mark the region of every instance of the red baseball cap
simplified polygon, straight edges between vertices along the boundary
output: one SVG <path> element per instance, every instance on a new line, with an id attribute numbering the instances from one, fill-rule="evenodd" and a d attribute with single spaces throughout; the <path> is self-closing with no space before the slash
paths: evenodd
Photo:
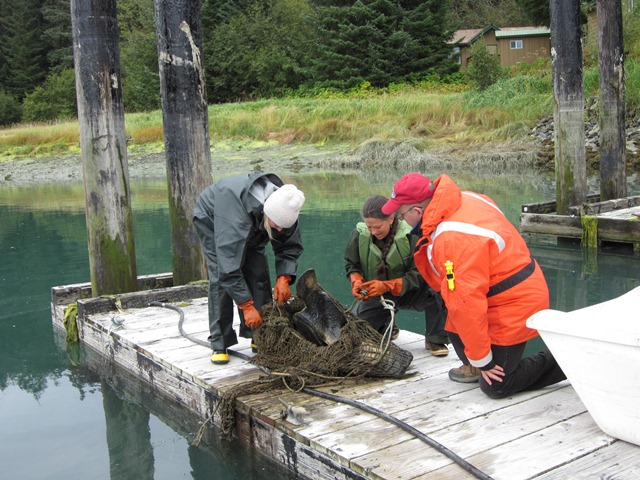
<path id="1" fill-rule="evenodd" d="M 391 197 L 382 207 L 382 212 L 386 215 L 390 215 L 396 211 L 402 204 L 414 204 L 419 203 L 433 196 L 435 188 L 435 184 L 430 179 L 419 173 L 411 173 L 403 176 L 394 185 Z"/>

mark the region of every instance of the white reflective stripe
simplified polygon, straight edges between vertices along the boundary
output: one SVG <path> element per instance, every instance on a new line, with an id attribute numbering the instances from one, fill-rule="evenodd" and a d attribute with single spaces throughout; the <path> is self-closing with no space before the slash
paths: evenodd
<path id="1" fill-rule="evenodd" d="M 495 209 L 504 215 L 504 214 L 497 205 L 489 201 L 485 198 L 482 197 L 476 193 L 468 191 L 463 191 L 461 192 L 463 195 L 467 195 L 483 202 Z"/>
<path id="2" fill-rule="evenodd" d="M 480 368 L 491 363 L 492 359 L 492 351 L 490 350 L 488 355 L 483 358 L 484 359 L 477 360 L 473 360 L 469 359 L 470 364 L 475 367 Z"/>
<path id="3" fill-rule="evenodd" d="M 433 243 L 432 243 L 428 245 L 427 250 L 427 257 L 430 265 L 433 271 L 437 277 L 440 277 L 440 274 L 434 265 L 432 259 L 432 253 Z"/>
<path id="4" fill-rule="evenodd" d="M 497 232 L 471 224 L 460 222 L 442 222 L 437 227 L 432 237 L 432 241 L 427 248 L 427 258 L 432 269 L 436 276 L 441 277 L 432 260 L 432 253 L 433 243 L 438 235 L 445 232 L 450 231 L 458 232 L 487 237 L 493 239 L 496 243 L 500 253 L 505 248 L 506 244 L 503 238 Z M 495 209 L 503 215 L 505 214 L 493 203 L 473 192 L 469 191 L 462 191 L 462 195 L 467 195 L 481 201 Z"/>
<path id="5" fill-rule="evenodd" d="M 446 221 L 439 224 L 432 237 L 432 242 L 435 242 L 436 237 L 441 234 L 447 232 L 457 232 L 489 238 L 495 241 L 500 253 L 506 246 L 506 242 L 498 233 L 492 230 L 468 223 L 452 221 Z"/>

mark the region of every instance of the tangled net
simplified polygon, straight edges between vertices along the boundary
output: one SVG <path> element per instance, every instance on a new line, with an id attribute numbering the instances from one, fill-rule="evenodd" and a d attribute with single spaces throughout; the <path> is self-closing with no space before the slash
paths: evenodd
<path id="1" fill-rule="evenodd" d="M 235 401 L 238 396 L 262 393 L 273 390 L 286 389 L 297 391 L 351 378 L 374 377 L 403 377 L 414 356 L 391 342 L 390 333 L 382 335 L 367 323 L 346 310 L 336 299 L 329 297 L 344 314 L 347 323 L 341 328 L 339 339 L 330 345 L 318 345 L 309 340 L 294 328 L 293 315 L 305 309 L 306 305 L 300 298 L 294 298 L 281 307 L 266 304 L 261 310 L 263 325 L 254 332 L 254 341 L 258 348 L 258 353 L 250 361 L 266 372 L 266 376 L 234 386 L 221 396 L 217 409 L 220 413 L 220 431 L 223 436 L 230 436 L 235 425 Z"/>

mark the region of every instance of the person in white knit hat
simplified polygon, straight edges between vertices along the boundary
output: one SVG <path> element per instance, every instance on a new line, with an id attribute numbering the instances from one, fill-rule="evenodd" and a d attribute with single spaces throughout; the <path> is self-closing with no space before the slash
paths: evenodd
<path id="1" fill-rule="evenodd" d="M 253 330 L 261 325 L 262 319 L 259 311 L 262 306 L 274 300 L 281 305 L 291 297 L 290 285 L 295 282 L 297 261 L 303 250 L 298 223 L 299 214 L 305 200 L 304 194 L 295 185 L 283 183 L 277 175 L 257 172 L 223 178 L 205 189 L 200 195 L 195 205 L 193 222 L 206 258 L 209 280 L 208 303 L 210 341 L 213 352 L 210 360 L 215 364 L 225 364 L 229 362 L 228 348 L 239 342 L 233 327 L 233 302 L 238 306 L 241 320 L 239 335 L 246 338 L 253 338 Z M 275 257 L 276 285 L 272 292 L 269 268 L 264 247 L 271 242 Z M 256 348 L 252 340 L 252 349 Z"/>

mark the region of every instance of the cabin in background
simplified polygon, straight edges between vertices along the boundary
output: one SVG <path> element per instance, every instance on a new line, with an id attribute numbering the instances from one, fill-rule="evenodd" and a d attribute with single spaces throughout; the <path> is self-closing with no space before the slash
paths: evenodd
<path id="1" fill-rule="evenodd" d="M 458 56 L 461 70 L 465 70 L 471 61 L 470 51 L 472 44 L 482 37 L 490 53 L 499 55 L 501 66 L 511 66 L 521 62 L 531 63 L 541 57 L 550 56 L 551 48 L 551 37 L 550 28 L 544 27 L 508 27 L 500 28 L 494 25 L 490 25 L 482 29 L 463 29 L 455 32 L 450 43 L 455 46 L 455 52 Z"/>

